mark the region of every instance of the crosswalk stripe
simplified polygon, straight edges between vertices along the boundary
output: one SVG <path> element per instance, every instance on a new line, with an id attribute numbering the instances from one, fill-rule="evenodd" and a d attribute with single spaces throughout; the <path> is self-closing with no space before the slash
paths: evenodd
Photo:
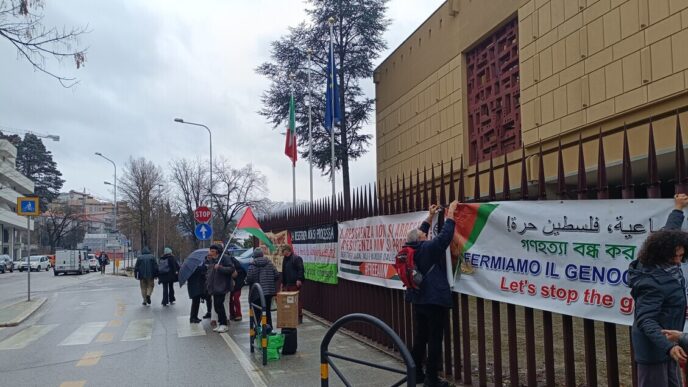
<path id="1" fill-rule="evenodd" d="M 75 331 L 69 336 L 59 344 L 60 346 L 77 345 L 82 345 L 91 343 L 92 341 L 107 324 L 107 322 L 90 322 L 83 324 Z"/>
<path id="2" fill-rule="evenodd" d="M 98 364 L 103 354 L 103 351 L 98 351 L 94 352 L 87 352 L 80 360 L 75 366 L 80 367 L 93 366 Z"/>
<path id="3" fill-rule="evenodd" d="M 202 324 L 191 324 L 189 321 L 189 316 L 177 316 L 177 333 L 180 338 L 184 337 L 199 336 L 206 335 L 206 332 Z"/>
<path id="4" fill-rule="evenodd" d="M 111 333 L 102 333 L 97 337 L 96 342 L 111 342 L 113 341 L 114 335 Z"/>
<path id="5" fill-rule="evenodd" d="M 153 319 L 145 319 L 141 320 L 135 320 L 129 323 L 127 328 L 121 341 L 129 341 L 150 340 L 152 335 L 153 325 Z"/>
<path id="6" fill-rule="evenodd" d="M 59 324 L 49 324 L 47 325 L 36 325 L 29 327 L 6 339 L 0 343 L 0 350 L 16 349 L 20 349 L 24 348 L 31 343 L 37 340 L 48 333 Z"/>
<path id="7" fill-rule="evenodd" d="M 69 381 L 61 383 L 59 387 L 84 387 L 86 383 L 85 379 L 81 381 Z"/>

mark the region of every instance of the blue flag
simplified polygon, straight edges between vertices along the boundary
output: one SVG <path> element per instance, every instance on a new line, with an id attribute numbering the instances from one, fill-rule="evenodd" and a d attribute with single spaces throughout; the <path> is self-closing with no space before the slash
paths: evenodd
<path id="1" fill-rule="evenodd" d="M 328 132 L 332 129 L 333 120 L 335 124 L 340 123 L 341 115 L 337 82 L 337 70 L 333 60 L 332 50 L 330 46 L 328 58 L 327 73 L 326 106 L 324 127 Z"/>

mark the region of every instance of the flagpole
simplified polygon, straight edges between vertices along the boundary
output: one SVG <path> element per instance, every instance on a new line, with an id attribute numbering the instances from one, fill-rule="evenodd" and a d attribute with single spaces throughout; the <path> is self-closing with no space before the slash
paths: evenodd
<path id="1" fill-rule="evenodd" d="M 335 112 L 336 110 L 334 105 L 335 99 L 335 91 L 334 87 L 327 86 L 332 89 L 331 106 L 332 111 L 331 118 L 332 119 L 331 126 L 331 168 L 332 190 L 332 199 L 334 200 L 336 196 L 335 185 L 335 141 L 334 136 L 335 124 L 334 126 L 335 118 Z M 330 70 L 331 72 L 330 77 L 331 83 L 333 86 L 335 81 L 335 77 L 334 68 L 335 68 L 334 61 L 333 38 L 333 26 L 335 21 L 334 17 L 329 17 L 328 22 L 330 29 L 330 59 L 332 64 Z"/>
<path id="2" fill-rule="evenodd" d="M 309 47 L 308 52 L 308 106 L 309 128 L 309 161 L 310 189 L 310 199 L 311 205 L 313 202 L 313 161 L 312 134 L 312 106 L 311 95 L 311 57 L 312 51 Z"/>
<path id="3" fill-rule="evenodd" d="M 293 205 L 295 208 L 296 204 L 296 196 L 295 173 L 295 158 L 293 158 L 292 161 L 292 169 L 293 191 Z M 292 100 L 293 102 L 294 96 L 294 89 L 293 84 L 295 75 L 292 72 L 289 76 L 291 83 L 290 88 L 291 92 L 290 99 L 291 97 L 290 103 L 290 105 Z M 293 146 L 295 150 L 296 148 L 296 135 L 295 131 L 296 129 L 294 126 L 294 134 L 293 139 L 294 143 Z"/>

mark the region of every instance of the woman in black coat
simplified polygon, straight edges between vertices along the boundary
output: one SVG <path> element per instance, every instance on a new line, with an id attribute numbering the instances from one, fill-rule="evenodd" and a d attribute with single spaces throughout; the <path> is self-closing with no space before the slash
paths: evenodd
<path id="1" fill-rule="evenodd" d="M 190 323 L 199 323 L 202 321 L 198 317 L 198 313 L 201 299 L 205 300 L 207 308 L 207 313 L 202 317 L 205 319 L 210 318 L 212 309 L 211 301 L 206 288 L 207 267 L 205 264 L 201 264 L 188 279 L 187 285 L 187 289 L 189 297 L 192 301 L 190 317 Z"/>
<path id="2" fill-rule="evenodd" d="M 684 327 L 686 306 L 685 281 L 680 265 L 688 247 L 688 235 L 680 230 L 662 230 L 651 234 L 644 243 L 635 261 L 631 262 L 628 273 L 629 284 L 635 305 L 631 338 L 638 371 L 638 383 L 639 387 L 660 386 L 680 386 L 677 363 L 686 361 L 687 357 L 683 349 L 666 338 L 661 330 L 671 330 L 682 331 Z"/>
<path id="3" fill-rule="evenodd" d="M 162 305 L 166 307 L 168 303 L 173 304 L 176 300 L 174 292 L 174 282 L 178 282 L 178 275 L 180 266 L 176 258 L 172 253 L 170 248 L 166 247 L 164 250 L 164 255 L 158 259 L 158 276 L 159 282 L 163 287 L 163 294 Z"/>

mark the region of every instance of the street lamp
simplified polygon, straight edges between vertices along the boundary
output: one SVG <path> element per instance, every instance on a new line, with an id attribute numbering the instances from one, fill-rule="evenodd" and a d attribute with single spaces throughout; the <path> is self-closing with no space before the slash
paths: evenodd
<path id="1" fill-rule="evenodd" d="M 114 170 L 114 183 L 105 182 L 105 184 L 113 185 L 114 189 L 114 218 L 115 216 L 114 223 L 115 233 L 117 233 L 117 215 L 118 211 L 117 196 L 117 168 L 115 162 L 110 159 L 99 152 L 95 152 L 95 155 L 103 158 L 113 164 Z"/>
<path id="2" fill-rule="evenodd" d="M 105 186 L 106 185 L 109 185 L 114 187 L 113 183 L 112 183 L 108 181 L 104 181 Z M 115 229 L 116 231 L 116 211 L 114 216 L 115 218 L 115 223 L 113 227 L 113 233 Z M 114 206 L 113 209 L 114 211 Z"/>
<path id="3" fill-rule="evenodd" d="M 213 169 L 212 146 L 212 132 L 207 126 L 202 124 L 184 121 L 184 119 L 180 118 L 174 118 L 174 122 L 190 125 L 198 126 L 203 127 L 208 131 L 209 135 L 209 139 L 210 161 L 210 194 L 211 214 L 214 208 L 213 203 Z"/>
<path id="4" fill-rule="evenodd" d="M 159 193 L 158 194 L 157 224 L 156 239 L 156 256 L 160 257 L 159 252 L 159 246 L 160 226 L 160 217 L 161 207 L 160 202 L 161 204 L 161 198 L 162 184 L 158 184 Z"/>

